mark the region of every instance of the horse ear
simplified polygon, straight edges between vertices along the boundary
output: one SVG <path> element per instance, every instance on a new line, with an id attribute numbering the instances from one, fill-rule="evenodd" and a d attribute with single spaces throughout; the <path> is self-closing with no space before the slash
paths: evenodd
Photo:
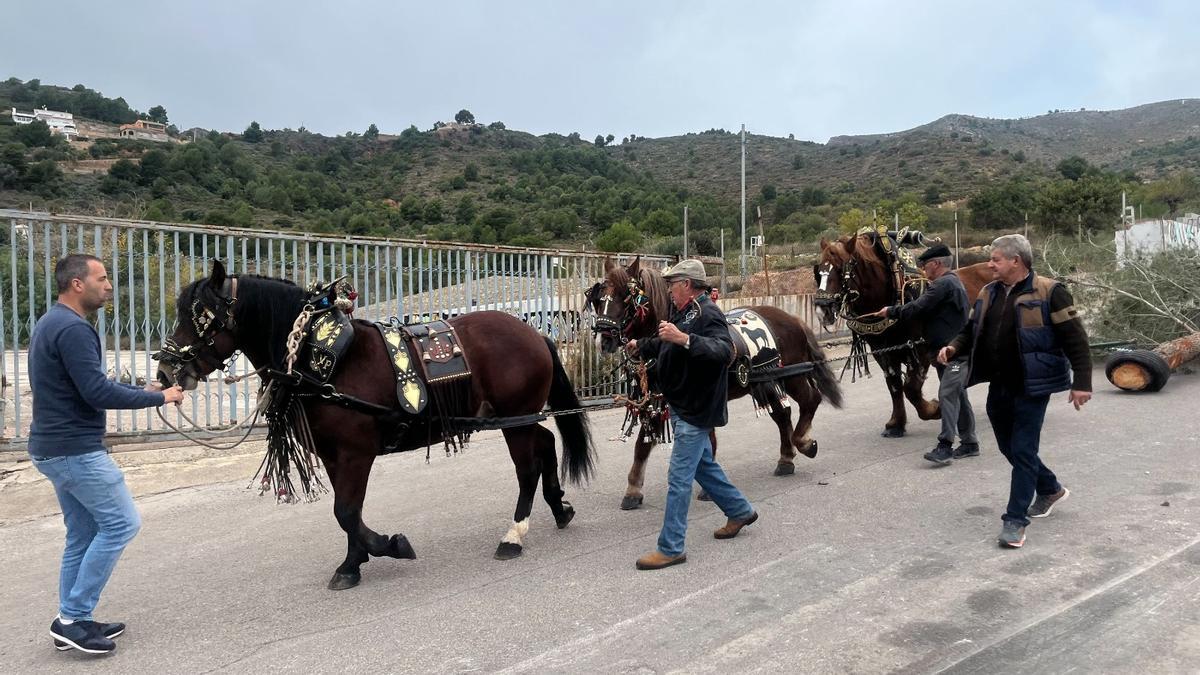
<path id="1" fill-rule="evenodd" d="M 210 288 L 219 289 L 223 288 L 227 274 L 224 266 L 219 259 L 214 259 L 211 273 L 208 281 Z"/>
<path id="2" fill-rule="evenodd" d="M 635 279 L 639 276 L 640 272 L 640 254 L 632 262 L 626 269 L 626 270 L 630 277 Z"/>
<path id="3" fill-rule="evenodd" d="M 847 253 L 852 255 L 854 252 L 855 245 L 858 239 L 857 235 L 851 235 L 845 243 L 845 248 Z"/>
<path id="4" fill-rule="evenodd" d="M 829 242 L 823 237 L 821 237 L 819 243 L 821 252 L 822 251 L 829 247 Z"/>
<path id="5" fill-rule="evenodd" d="M 604 260 L 604 272 L 606 276 L 616 266 L 610 257 L 606 256 Z"/>

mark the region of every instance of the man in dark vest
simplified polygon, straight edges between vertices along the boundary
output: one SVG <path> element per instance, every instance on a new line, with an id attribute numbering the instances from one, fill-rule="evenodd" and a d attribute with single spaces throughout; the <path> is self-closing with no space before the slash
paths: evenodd
<path id="1" fill-rule="evenodd" d="M 920 321 L 926 348 L 933 357 L 962 330 L 967 321 L 969 306 L 965 287 L 952 268 L 953 257 L 945 244 L 935 244 L 920 255 L 916 261 L 932 284 L 912 302 L 884 308 L 867 316 L 887 317 L 901 322 Z M 939 379 L 938 393 L 941 412 L 941 429 L 936 447 L 924 455 L 925 459 L 940 466 L 949 465 L 954 458 L 978 456 L 979 452 L 974 413 L 967 394 L 968 363 L 965 355 L 961 355 L 947 364 L 935 363 Z M 956 431 L 961 443 L 957 448 L 953 448 Z"/>
<path id="2" fill-rule="evenodd" d="M 970 354 L 970 383 L 990 381 L 986 408 L 1000 450 L 1012 466 L 1009 499 L 999 539 L 1000 546 L 1016 548 L 1023 546 L 1028 519 L 1049 516 L 1054 506 L 1071 494 L 1039 457 L 1040 433 L 1051 394 L 1069 390 L 1068 401 L 1078 410 L 1091 399 L 1091 363 L 1086 333 L 1066 286 L 1032 272 L 1032 248 L 1024 235 L 1005 235 L 994 240 L 989 265 L 996 279 L 981 290 L 965 329 L 939 353 L 938 360 L 945 365 L 959 355 Z"/>
<path id="3" fill-rule="evenodd" d="M 689 259 L 663 271 L 673 306 L 672 321 L 660 321 L 657 336 L 627 342 L 626 349 L 646 359 L 656 359 L 657 377 L 669 407 L 674 437 L 668 473 L 668 487 L 663 524 L 656 550 L 636 560 L 636 569 L 654 570 L 686 562 L 684 547 L 693 482 L 698 482 L 727 517 L 727 524 L 713 532 L 716 539 L 733 539 L 742 528 L 755 522 L 759 516 L 740 491 L 732 485 L 715 459 L 709 436 L 711 429 L 727 424 L 728 368 L 733 356 L 733 344 L 725 317 L 708 295 L 709 286 L 701 261 Z"/>

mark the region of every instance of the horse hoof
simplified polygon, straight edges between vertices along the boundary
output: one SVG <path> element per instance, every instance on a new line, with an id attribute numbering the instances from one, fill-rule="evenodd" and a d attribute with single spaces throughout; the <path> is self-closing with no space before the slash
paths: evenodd
<path id="1" fill-rule="evenodd" d="M 794 464 L 790 463 L 781 463 L 783 462 L 777 464 L 774 473 L 775 476 L 785 476 L 794 474 L 795 470 Z"/>
<path id="2" fill-rule="evenodd" d="M 391 536 L 388 548 L 387 556 L 399 559 L 416 559 L 415 552 L 405 536 L 401 534 L 397 534 Z"/>
<path id="3" fill-rule="evenodd" d="M 563 509 L 562 514 L 555 514 L 556 525 L 558 529 L 565 529 L 575 516 L 575 511 L 570 503 L 566 501 L 562 501 Z"/>
<path id="4" fill-rule="evenodd" d="M 707 492 L 706 490 L 701 490 L 697 496 L 697 500 L 700 501 L 711 502 L 712 500 L 711 496 Z"/>
<path id="5" fill-rule="evenodd" d="M 635 510 L 641 507 L 643 500 L 643 496 L 629 496 L 627 495 L 623 497 L 620 506 L 621 510 Z"/>
<path id="6" fill-rule="evenodd" d="M 509 560 L 519 557 L 522 553 L 522 545 L 508 542 L 501 542 L 496 551 L 494 557 L 498 560 Z"/>
<path id="7" fill-rule="evenodd" d="M 800 453 L 811 459 L 811 458 L 815 458 L 818 452 L 818 444 L 814 439 L 806 449 L 801 449 Z"/>
<path id="8" fill-rule="evenodd" d="M 889 428 L 884 430 L 881 434 L 882 437 L 887 438 L 899 438 L 904 437 L 905 433 L 904 429 L 900 428 Z"/>
<path id="9" fill-rule="evenodd" d="M 360 583 L 361 577 L 360 573 L 347 574 L 339 573 L 335 573 L 328 584 L 328 589 L 336 591 L 345 590 L 355 587 Z"/>

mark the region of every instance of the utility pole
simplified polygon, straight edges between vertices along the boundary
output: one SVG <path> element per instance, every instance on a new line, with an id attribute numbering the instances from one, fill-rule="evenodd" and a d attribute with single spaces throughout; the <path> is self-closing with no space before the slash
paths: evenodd
<path id="1" fill-rule="evenodd" d="M 765 236 L 764 227 L 761 214 L 761 206 L 756 208 L 760 234 L 759 236 L 760 248 L 762 252 L 762 270 L 763 270 L 767 296 L 771 296 L 769 272 L 767 261 L 767 254 L 765 242 Z"/>
<path id="2" fill-rule="evenodd" d="M 954 255 L 954 266 L 956 270 L 959 266 L 959 257 L 960 241 L 959 234 L 958 211 L 955 209 L 954 216 L 955 248 Z"/>
<path id="3" fill-rule="evenodd" d="M 1024 235 L 1028 240 L 1028 213 L 1027 210 L 1024 214 Z"/>
<path id="4" fill-rule="evenodd" d="M 741 206 L 740 210 L 741 230 L 741 240 L 740 273 L 744 284 L 747 276 L 746 246 L 746 190 L 745 167 L 745 124 L 742 124 L 741 129 Z"/>
<path id="5" fill-rule="evenodd" d="M 688 207 L 685 203 L 683 211 L 683 259 L 688 259 Z"/>
<path id="6" fill-rule="evenodd" d="M 720 255 L 722 262 L 721 285 L 720 292 L 722 296 L 726 294 L 726 281 L 725 236 L 724 229 L 723 226 L 720 230 Z"/>

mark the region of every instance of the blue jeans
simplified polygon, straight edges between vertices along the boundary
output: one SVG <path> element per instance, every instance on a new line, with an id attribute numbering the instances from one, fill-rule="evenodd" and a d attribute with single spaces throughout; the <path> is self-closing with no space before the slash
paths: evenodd
<path id="1" fill-rule="evenodd" d="M 1009 501 L 1002 519 L 1025 526 L 1029 524 L 1027 512 L 1036 494 L 1047 495 L 1056 493 L 1062 488 L 1054 474 L 1039 458 L 1040 435 L 1050 395 L 1026 396 L 1000 384 L 993 383 L 988 387 L 987 410 L 1000 451 L 1012 466 Z"/>
<path id="2" fill-rule="evenodd" d="M 687 516 L 692 496 L 693 479 L 703 488 L 728 518 L 748 518 L 753 512 L 753 508 L 738 489 L 731 484 L 720 466 L 714 459 L 708 429 L 695 426 L 680 418 L 671 411 L 674 439 L 668 474 L 668 486 L 663 525 L 658 541 L 658 550 L 669 557 L 683 554 L 687 524 Z"/>
<path id="3" fill-rule="evenodd" d="M 66 539 L 60 572 L 59 598 L 61 618 L 73 620 L 92 620 L 95 606 L 123 550 L 140 529 L 141 520 L 121 471 L 105 451 L 97 451 L 79 455 L 58 457 L 32 457 L 33 464 L 54 486 L 66 526 Z"/>

